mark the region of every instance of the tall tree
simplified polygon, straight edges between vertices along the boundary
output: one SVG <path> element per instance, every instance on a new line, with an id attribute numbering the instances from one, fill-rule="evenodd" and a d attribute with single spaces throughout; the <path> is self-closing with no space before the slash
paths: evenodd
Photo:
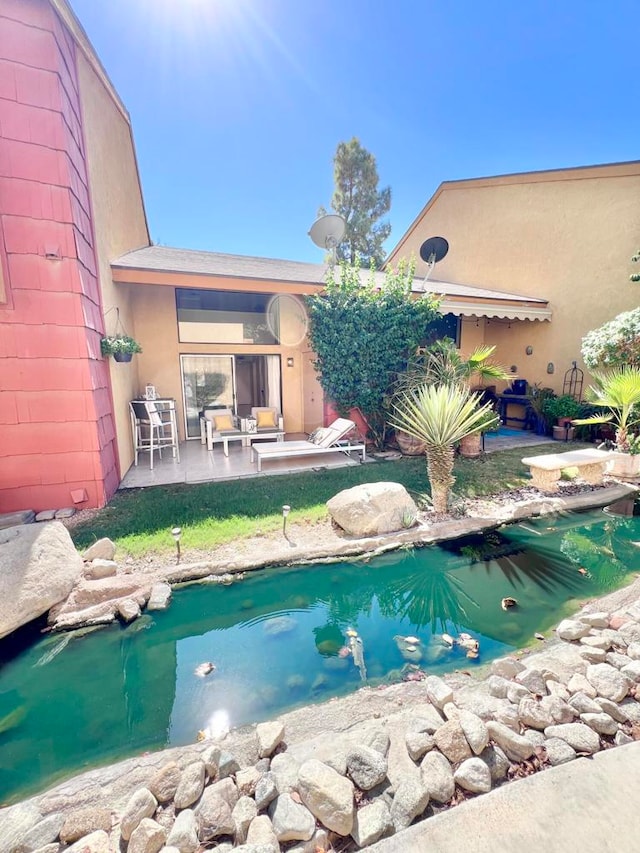
<path id="1" fill-rule="evenodd" d="M 384 259 L 383 244 L 391 232 L 390 222 L 380 220 L 389 212 L 391 204 L 391 188 L 378 189 L 379 179 L 375 157 L 354 137 L 349 142 L 339 142 L 334 159 L 334 191 L 331 204 L 332 210 L 343 217 L 347 224 L 345 238 L 337 248 L 338 259 L 353 265 L 358 254 L 363 267 L 368 267 L 373 263 L 376 268 L 380 267 Z M 320 208 L 319 216 L 327 212 Z"/>

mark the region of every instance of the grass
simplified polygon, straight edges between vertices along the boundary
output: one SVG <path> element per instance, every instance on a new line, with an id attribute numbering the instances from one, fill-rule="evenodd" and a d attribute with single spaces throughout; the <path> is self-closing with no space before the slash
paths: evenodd
<path id="1" fill-rule="evenodd" d="M 291 505 L 290 522 L 315 522 L 326 517 L 326 501 L 341 490 L 367 482 L 390 481 L 401 483 L 416 497 L 428 493 L 425 457 L 406 457 L 397 461 L 296 474 L 189 485 L 160 486 L 119 492 L 107 506 L 90 519 L 78 523 L 71 532 L 75 545 L 82 550 L 100 537 L 107 536 L 116 542 L 120 551 L 136 557 L 151 554 L 174 553 L 175 546 L 169 530 L 176 526 L 182 527 L 182 550 L 208 550 L 218 545 L 279 529 L 282 523 L 281 505 Z M 548 445 L 495 452 L 477 460 L 458 458 L 455 467 L 455 495 L 470 497 L 494 494 L 529 483 L 528 471 L 521 462 L 522 455 L 556 450 Z"/>

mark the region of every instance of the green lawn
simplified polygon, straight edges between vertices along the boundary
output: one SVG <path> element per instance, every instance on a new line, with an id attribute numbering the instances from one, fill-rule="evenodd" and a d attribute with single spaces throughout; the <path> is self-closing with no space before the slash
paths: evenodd
<path id="1" fill-rule="evenodd" d="M 220 544 L 277 529 L 282 523 L 281 508 L 284 503 L 291 506 L 290 522 L 316 521 L 326 516 L 325 502 L 341 490 L 366 482 L 391 481 L 402 483 L 414 496 L 428 493 L 425 457 L 406 457 L 398 461 L 290 475 L 191 485 L 160 486 L 119 492 L 106 507 L 92 518 L 76 525 L 71 534 L 77 547 L 83 549 L 98 538 L 108 536 L 116 542 L 120 551 L 136 556 L 174 552 L 175 546 L 169 530 L 176 526 L 182 527 L 182 549 L 209 549 Z M 528 483 L 528 472 L 521 462 L 522 456 L 556 451 L 549 444 L 538 447 L 519 448 L 493 453 L 479 460 L 459 458 L 455 466 L 455 494 L 468 497 L 493 494 Z"/>

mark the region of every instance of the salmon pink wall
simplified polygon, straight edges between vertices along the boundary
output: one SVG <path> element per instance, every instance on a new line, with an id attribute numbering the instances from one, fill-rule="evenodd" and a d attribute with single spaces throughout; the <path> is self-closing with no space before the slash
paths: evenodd
<path id="1" fill-rule="evenodd" d="M 0 253 L 4 271 L 4 298 L 0 291 L 0 512 L 29 508 L 92 507 L 103 505 L 119 484 L 108 368 L 100 353 L 103 316 L 98 279 L 74 42 L 47 0 L 0 0 Z"/>

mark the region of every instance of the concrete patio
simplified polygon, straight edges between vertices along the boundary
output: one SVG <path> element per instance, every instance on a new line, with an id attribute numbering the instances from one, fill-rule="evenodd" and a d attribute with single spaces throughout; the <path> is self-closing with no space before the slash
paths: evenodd
<path id="1" fill-rule="evenodd" d="M 355 453 L 349 456 L 341 452 L 296 458 L 272 460 L 265 463 L 263 472 L 258 473 L 249 448 L 241 447 L 238 441 L 229 445 L 229 457 L 224 456 L 221 444 L 215 446 L 211 453 L 198 441 L 192 440 L 180 443 L 180 462 L 172 458 L 170 450 L 165 450 L 161 459 L 154 455 L 154 468 L 150 470 L 148 454 L 142 454 L 138 466 L 131 466 L 123 478 L 120 488 L 124 489 L 183 483 L 197 483 L 286 474 L 306 471 L 359 465 L 359 454 Z M 488 434 L 485 438 L 485 453 L 512 448 L 551 443 L 551 439 L 528 432 L 510 430 L 502 434 Z M 288 434 L 285 440 L 298 440 L 307 437 L 303 434 Z M 375 462 L 370 455 L 366 462 Z"/>

